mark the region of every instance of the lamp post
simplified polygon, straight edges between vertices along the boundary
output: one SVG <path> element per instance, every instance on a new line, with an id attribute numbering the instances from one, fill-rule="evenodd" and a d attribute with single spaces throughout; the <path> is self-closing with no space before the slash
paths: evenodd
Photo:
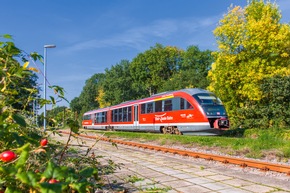
<path id="1" fill-rule="evenodd" d="M 53 45 L 44 45 L 44 100 L 46 100 L 46 84 L 47 80 L 46 76 L 47 78 L 46 71 L 46 66 L 47 60 L 46 62 L 47 58 L 46 60 L 47 56 L 46 58 L 47 52 L 47 48 L 54 48 L 57 46 Z M 45 133 L 46 129 L 46 102 L 44 105 L 44 119 L 43 128 L 44 126 L 43 130 Z"/>

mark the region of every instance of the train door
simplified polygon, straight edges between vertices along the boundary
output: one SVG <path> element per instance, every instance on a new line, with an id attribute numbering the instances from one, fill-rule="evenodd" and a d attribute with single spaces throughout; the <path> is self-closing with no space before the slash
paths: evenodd
<path id="1" fill-rule="evenodd" d="M 138 109 L 138 105 L 134 105 L 134 128 L 135 130 L 139 130 L 139 122 Z"/>

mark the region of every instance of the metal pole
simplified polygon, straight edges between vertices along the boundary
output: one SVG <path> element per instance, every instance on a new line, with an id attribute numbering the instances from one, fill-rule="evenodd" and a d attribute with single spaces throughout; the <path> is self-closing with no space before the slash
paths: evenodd
<path id="1" fill-rule="evenodd" d="M 46 66 L 47 60 L 46 62 L 47 58 L 46 56 L 47 54 L 47 48 L 54 48 L 57 46 L 53 45 L 44 45 L 44 100 L 46 100 L 46 87 L 47 77 Z M 44 117 L 43 130 L 45 133 L 46 129 L 46 102 L 44 105 Z"/>

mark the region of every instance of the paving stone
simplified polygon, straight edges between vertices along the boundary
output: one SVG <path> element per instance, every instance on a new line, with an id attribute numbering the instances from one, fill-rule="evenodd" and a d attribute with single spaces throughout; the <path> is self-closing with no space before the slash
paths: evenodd
<path id="1" fill-rule="evenodd" d="M 224 180 L 223 183 L 231 185 L 236 187 L 240 187 L 249 185 L 253 185 L 254 183 L 247 181 L 239 179 L 231 179 L 229 180 Z"/>
<path id="2" fill-rule="evenodd" d="M 173 176 L 180 179 L 188 179 L 196 177 L 197 176 L 195 176 L 188 174 L 181 173 L 177 174 L 173 175 L 175 174 L 171 175 Z"/>
<path id="3" fill-rule="evenodd" d="M 202 184 L 214 182 L 213 180 L 202 177 L 197 178 L 196 176 L 196 178 L 186 179 L 183 180 L 196 184 Z"/>
<path id="4" fill-rule="evenodd" d="M 255 185 L 245 186 L 240 188 L 251 191 L 257 193 L 264 193 L 271 192 L 275 190 L 275 188 L 266 186 L 259 185 L 257 184 L 253 184 Z"/>
<path id="5" fill-rule="evenodd" d="M 200 184 L 201 186 L 207 188 L 211 190 L 216 190 L 214 191 L 218 190 L 221 190 L 231 188 L 231 186 L 229 186 L 229 185 L 217 182 L 211 182 L 213 183 Z"/>
<path id="6" fill-rule="evenodd" d="M 189 169 L 193 168 L 191 167 L 193 166 L 183 165 L 179 163 L 178 165 L 172 167 L 175 169 L 184 170 Z"/>
<path id="7" fill-rule="evenodd" d="M 252 193 L 249 191 L 236 188 L 228 188 L 230 189 L 226 189 L 217 191 L 219 193 Z"/>
<path id="8" fill-rule="evenodd" d="M 170 170 L 160 171 L 163 173 L 169 175 L 174 175 L 182 173 L 183 172 L 179 170 L 175 170 L 169 169 Z"/>
<path id="9" fill-rule="evenodd" d="M 133 183 L 135 185 L 133 186 L 139 187 L 147 185 L 151 185 L 156 183 L 155 182 L 151 180 L 147 179 L 142 180 L 138 181 L 137 181 Z"/>
<path id="10" fill-rule="evenodd" d="M 208 176 L 217 175 L 217 173 L 214 173 L 210 171 L 203 170 L 201 171 L 196 172 L 193 174 L 200 176 Z"/>
<path id="11" fill-rule="evenodd" d="M 273 193 L 289 193 L 289 191 L 272 191 L 274 192 L 270 192 Z"/>
<path id="12" fill-rule="evenodd" d="M 207 193 L 212 192 L 208 189 L 197 185 L 190 185 L 192 186 L 180 187 L 176 188 L 176 190 L 180 193 L 202 193 L 206 192 Z"/>
<path id="13" fill-rule="evenodd" d="M 147 178 L 154 178 L 164 176 L 164 174 L 162 173 L 157 172 L 153 171 L 154 172 L 146 173 L 141 173 L 139 174 Z"/>
<path id="14" fill-rule="evenodd" d="M 171 176 L 165 175 L 162 176 L 156 177 L 154 179 L 155 182 L 161 183 L 171 181 L 169 182 L 174 181 L 178 180 L 179 179 Z"/>
<path id="15" fill-rule="evenodd" d="M 173 181 L 170 181 L 162 182 L 162 184 L 170 187 L 174 189 L 176 189 L 180 187 L 184 187 L 189 186 L 195 185 L 194 184 L 187 181 L 181 180 L 177 180 Z"/>
<path id="16" fill-rule="evenodd" d="M 222 181 L 226 180 L 233 179 L 233 177 L 231 177 L 223 175 L 213 175 L 211 176 L 207 176 L 207 178 L 212 179 L 216 181 Z"/>

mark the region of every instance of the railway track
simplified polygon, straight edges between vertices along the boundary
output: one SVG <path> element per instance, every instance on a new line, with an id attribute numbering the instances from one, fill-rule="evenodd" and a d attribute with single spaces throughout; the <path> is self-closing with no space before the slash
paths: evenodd
<path id="1" fill-rule="evenodd" d="M 81 134 L 76 135 L 82 137 L 86 138 L 95 139 L 111 142 L 113 143 L 126 145 L 141 148 L 157 151 L 161 151 L 165 153 L 169 153 L 176 154 L 184 156 L 188 156 L 196 158 L 203 158 L 201 159 L 216 161 L 221 162 L 225 164 L 231 164 L 238 165 L 241 167 L 249 167 L 259 169 L 263 171 L 273 171 L 277 172 L 284 173 L 290 176 L 290 166 L 288 165 L 277 164 L 265 162 L 260 161 L 237 158 L 227 156 L 223 156 L 211 154 L 195 152 L 186 150 L 183 150 L 152 145 L 137 143 L 138 142 L 121 141 L 123 140 L 112 139 L 105 137 L 98 136 L 94 136 L 82 134 Z M 60 131 L 60 133 L 66 134 L 70 134 L 70 132 L 64 131 Z"/>

